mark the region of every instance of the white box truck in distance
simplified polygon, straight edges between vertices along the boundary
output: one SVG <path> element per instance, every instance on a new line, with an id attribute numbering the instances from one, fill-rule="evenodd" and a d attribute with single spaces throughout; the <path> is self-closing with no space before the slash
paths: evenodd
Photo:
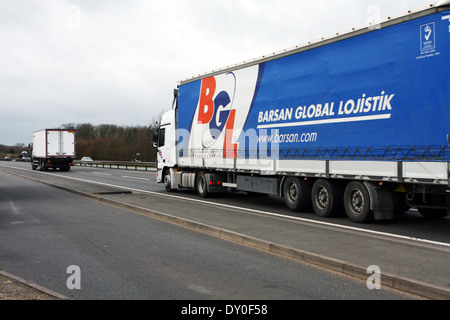
<path id="1" fill-rule="evenodd" d="M 31 164 L 33 170 L 40 169 L 40 171 L 46 171 L 49 169 L 58 169 L 62 171 L 69 171 L 72 164 L 76 156 L 75 147 L 75 130 L 51 129 L 46 129 L 39 131 L 33 133 L 32 157 Z"/>
<path id="2" fill-rule="evenodd" d="M 450 81 L 450 1 L 442 1 L 437 5 L 410 12 L 403 16 L 388 19 L 378 25 L 360 29 L 222 69 L 182 81 L 178 85 L 172 110 L 163 115 L 159 130 L 153 138 L 157 149 L 157 181 L 165 184 L 166 191 L 192 187 L 202 198 L 219 191 L 234 190 L 283 197 L 288 208 L 309 212 L 313 209 L 319 217 L 328 217 L 345 212 L 353 222 L 392 219 L 395 213 L 415 208 L 425 217 L 442 217 L 450 213 Z"/>

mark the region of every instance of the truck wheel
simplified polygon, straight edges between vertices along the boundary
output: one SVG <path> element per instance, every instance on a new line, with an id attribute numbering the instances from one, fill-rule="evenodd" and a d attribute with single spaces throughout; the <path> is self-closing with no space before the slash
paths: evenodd
<path id="1" fill-rule="evenodd" d="M 373 218 L 373 214 L 370 208 L 370 198 L 369 193 L 365 185 L 361 182 L 350 182 L 347 186 L 344 195 L 344 206 L 348 217 L 354 222 L 362 223 L 369 221 Z"/>
<path id="2" fill-rule="evenodd" d="M 314 184 L 312 190 L 312 205 L 314 210 L 318 216 L 323 217 L 331 217 L 336 216 L 343 211 L 343 191 L 340 185 L 333 181 L 318 179 Z"/>
<path id="3" fill-rule="evenodd" d="M 171 192 L 173 191 L 171 181 L 171 177 L 170 170 L 166 170 L 165 174 L 164 175 L 164 185 L 167 192 Z"/>
<path id="4" fill-rule="evenodd" d="M 287 207 L 293 210 L 299 211 L 310 208 L 311 203 L 311 187 L 309 183 L 296 177 L 288 177 L 285 182 L 283 188 L 283 194 Z"/>
<path id="5" fill-rule="evenodd" d="M 208 184 L 206 176 L 204 172 L 200 172 L 197 176 L 195 185 L 196 189 L 198 195 L 203 198 L 207 198 L 209 194 L 208 191 Z"/>

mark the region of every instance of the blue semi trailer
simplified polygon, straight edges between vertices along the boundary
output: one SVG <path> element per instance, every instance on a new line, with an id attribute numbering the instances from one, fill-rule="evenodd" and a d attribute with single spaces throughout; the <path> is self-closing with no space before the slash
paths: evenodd
<path id="1" fill-rule="evenodd" d="M 313 210 L 320 216 L 327 217 L 345 212 L 355 223 L 393 218 L 394 213 L 416 208 L 426 217 L 442 217 L 450 213 L 450 94 L 450 1 L 443 1 L 435 5 L 384 21 L 378 25 L 366 27 L 222 69 L 182 81 L 178 85 L 172 110 L 163 115 L 159 131 L 154 135 L 154 144 L 158 149 L 157 179 L 169 192 L 181 188 L 193 188 L 202 197 L 226 190 L 235 190 L 283 197 L 288 207 L 294 210 Z"/>

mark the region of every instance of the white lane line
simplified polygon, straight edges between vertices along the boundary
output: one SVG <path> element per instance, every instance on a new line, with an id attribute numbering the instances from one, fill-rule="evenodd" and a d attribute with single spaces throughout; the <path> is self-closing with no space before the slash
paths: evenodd
<path id="1" fill-rule="evenodd" d="M 107 176 L 111 176 L 111 174 L 102 173 L 96 172 L 92 172 L 93 174 Z"/>
<path id="2" fill-rule="evenodd" d="M 138 180 L 151 181 L 151 179 L 137 177 L 127 176 L 121 176 L 122 178 L 126 178 Z"/>

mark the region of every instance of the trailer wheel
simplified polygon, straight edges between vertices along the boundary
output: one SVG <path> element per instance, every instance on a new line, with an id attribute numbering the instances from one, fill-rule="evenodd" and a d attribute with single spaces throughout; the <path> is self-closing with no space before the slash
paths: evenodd
<path id="1" fill-rule="evenodd" d="M 283 188 L 283 194 L 287 207 L 293 210 L 299 211 L 310 208 L 311 203 L 311 187 L 309 183 L 296 177 L 288 177 L 285 182 Z"/>
<path id="2" fill-rule="evenodd" d="M 318 216 L 323 217 L 331 217 L 336 216 L 343 211 L 343 191 L 340 185 L 333 181 L 318 179 L 314 184 L 312 190 L 312 205 L 314 210 Z"/>
<path id="3" fill-rule="evenodd" d="M 196 190 L 198 195 L 203 198 L 207 198 L 209 196 L 208 187 L 208 182 L 206 176 L 207 175 L 203 172 L 201 172 L 197 175 L 196 182 Z"/>
<path id="4" fill-rule="evenodd" d="M 357 182 L 355 181 L 348 184 L 344 194 L 344 206 L 348 217 L 354 222 L 362 223 L 369 221 L 373 218 L 373 214 L 370 208 L 370 198 L 369 193 L 366 186 L 361 182 Z"/>

